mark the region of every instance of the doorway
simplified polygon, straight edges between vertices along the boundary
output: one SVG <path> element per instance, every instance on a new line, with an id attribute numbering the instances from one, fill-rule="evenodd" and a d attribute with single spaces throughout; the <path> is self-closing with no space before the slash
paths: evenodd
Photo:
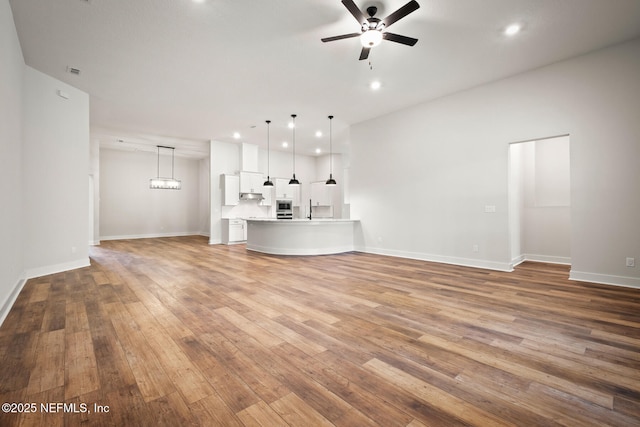
<path id="1" fill-rule="evenodd" d="M 571 264 L 570 245 L 571 216 L 570 207 L 570 135 L 557 136 L 528 141 L 517 142 L 509 144 L 509 219 L 511 258 L 512 267 L 524 261 L 533 261 L 563 264 Z"/>

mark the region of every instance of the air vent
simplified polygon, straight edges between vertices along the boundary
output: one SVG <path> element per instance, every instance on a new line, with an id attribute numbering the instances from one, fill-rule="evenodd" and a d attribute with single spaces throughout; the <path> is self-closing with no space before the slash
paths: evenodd
<path id="1" fill-rule="evenodd" d="M 79 69 L 72 67 L 68 66 L 67 69 L 68 72 L 72 74 L 79 75 L 81 71 Z"/>

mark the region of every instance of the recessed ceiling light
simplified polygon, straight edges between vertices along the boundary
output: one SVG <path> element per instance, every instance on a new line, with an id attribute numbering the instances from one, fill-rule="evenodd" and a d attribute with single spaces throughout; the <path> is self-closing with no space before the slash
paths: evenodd
<path id="1" fill-rule="evenodd" d="M 316 148 L 315 152 L 316 154 L 320 154 L 321 153 L 321 149 L 320 148 Z"/>
<path id="2" fill-rule="evenodd" d="M 282 143 L 282 147 L 285 148 L 289 147 L 288 146 L 288 144 L 286 141 Z"/>
<path id="3" fill-rule="evenodd" d="M 241 135 L 237 132 L 234 132 L 233 137 L 233 138 L 238 139 L 240 139 Z"/>
<path id="4" fill-rule="evenodd" d="M 195 3 L 203 3 L 207 0 L 191 0 Z"/>
<path id="5" fill-rule="evenodd" d="M 504 30 L 504 34 L 508 36 L 512 36 L 520 32 L 521 28 L 522 28 L 520 24 L 516 23 L 510 25 Z"/>
<path id="6" fill-rule="evenodd" d="M 372 90 L 376 90 L 380 89 L 381 85 L 382 84 L 378 81 L 374 81 L 370 83 L 370 87 Z"/>
<path id="7" fill-rule="evenodd" d="M 315 136 L 319 138 L 322 137 L 322 133 L 319 129 L 317 132 L 316 130 Z"/>

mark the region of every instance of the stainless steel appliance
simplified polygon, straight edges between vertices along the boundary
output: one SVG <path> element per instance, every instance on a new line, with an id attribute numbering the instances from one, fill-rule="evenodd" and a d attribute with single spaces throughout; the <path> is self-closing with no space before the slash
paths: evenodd
<path id="1" fill-rule="evenodd" d="M 293 217 L 292 200 L 284 200 L 276 200 L 276 219 L 292 219 Z"/>

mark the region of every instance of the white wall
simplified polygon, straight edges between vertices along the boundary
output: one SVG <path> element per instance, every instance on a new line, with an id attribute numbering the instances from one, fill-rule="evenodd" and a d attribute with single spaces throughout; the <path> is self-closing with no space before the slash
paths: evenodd
<path id="1" fill-rule="evenodd" d="M 210 196 L 209 192 L 210 178 L 210 168 L 209 157 L 199 160 L 199 193 L 198 198 L 199 206 L 198 210 L 199 214 L 198 221 L 198 230 L 200 230 L 200 234 L 209 236 L 210 230 Z"/>
<path id="2" fill-rule="evenodd" d="M 201 226 L 202 210 L 200 199 L 201 161 L 197 159 L 189 159 L 181 157 L 175 157 L 174 177 L 182 181 L 182 190 L 153 190 L 149 188 L 149 179 L 157 176 L 157 154 L 148 152 L 135 152 L 101 148 L 100 153 L 100 240 L 202 234 Z M 171 154 L 161 153 L 160 176 L 171 177 Z"/>
<path id="3" fill-rule="evenodd" d="M 89 215 L 90 219 L 89 230 L 89 245 L 100 245 L 100 144 L 99 140 L 94 138 L 90 142 L 90 153 L 89 164 L 90 162 L 89 173 L 92 179 L 90 183 L 92 194 L 89 203 L 89 207 L 90 211 Z"/>
<path id="4" fill-rule="evenodd" d="M 562 62 L 358 124 L 351 128 L 352 144 L 350 178 L 351 217 L 361 218 L 361 230 L 357 242 L 361 250 L 508 270 L 511 266 L 508 212 L 508 143 L 555 135 L 571 134 L 571 278 L 640 287 L 639 269 L 625 267 L 625 256 L 640 259 L 640 172 L 639 114 L 640 110 L 640 39 Z M 496 213 L 484 213 L 486 205 L 496 206 Z M 473 245 L 478 245 L 479 252 L 472 252 Z"/>
<path id="5" fill-rule="evenodd" d="M 88 265 L 88 225 L 89 209 L 88 205 L 89 161 L 89 96 L 83 92 L 31 68 L 26 66 L 24 85 L 23 164 L 24 200 L 25 254 L 24 258 L 27 278 Z M 58 91 L 66 92 L 68 99 L 59 96 Z"/>
<path id="6" fill-rule="evenodd" d="M 0 322 L 1 324 L 20 288 L 23 269 L 23 248 L 24 230 L 22 218 L 22 196 L 23 192 L 22 165 L 22 94 L 24 81 L 23 74 L 25 66 L 13 20 L 9 2 L 4 0 L 0 4 L 0 204 Z"/>

